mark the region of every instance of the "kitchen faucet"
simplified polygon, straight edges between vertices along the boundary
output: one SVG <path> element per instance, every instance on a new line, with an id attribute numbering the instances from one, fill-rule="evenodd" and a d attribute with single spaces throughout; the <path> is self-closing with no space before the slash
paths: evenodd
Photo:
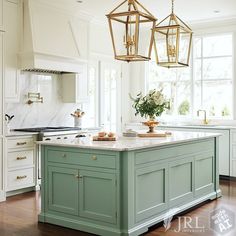
<path id="1" fill-rule="evenodd" d="M 203 124 L 207 125 L 209 123 L 209 119 L 208 121 L 206 115 L 206 110 L 198 110 L 197 112 L 197 116 L 200 116 L 200 113 L 203 112 L 204 113 L 204 117 Z"/>

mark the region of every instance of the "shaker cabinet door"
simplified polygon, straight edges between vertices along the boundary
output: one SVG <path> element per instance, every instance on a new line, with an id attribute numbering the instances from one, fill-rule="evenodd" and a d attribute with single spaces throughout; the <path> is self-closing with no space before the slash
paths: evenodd
<path id="1" fill-rule="evenodd" d="M 62 168 L 49 166 L 48 169 L 48 196 L 49 200 L 48 205 L 49 210 L 65 213 L 72 215 L 78 215 L 78 197 L 79 187 L 78 174 L 78 170 L 74 169 Z"/>
<path id="2" fill-rule="evenodd" d="M 117 203 L 116 196 L 116 175 L 114 174 L 91 171 L 80 170 L 80 178 L 79 201 L 79 208 L 80 216 L 83 217 L 100 221 L 111 223 L 116 223 L 116 201 Z"/>

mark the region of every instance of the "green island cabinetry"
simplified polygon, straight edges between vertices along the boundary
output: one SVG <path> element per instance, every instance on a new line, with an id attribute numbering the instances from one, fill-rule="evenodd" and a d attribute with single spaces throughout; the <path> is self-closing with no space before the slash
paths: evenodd
<path id="1" fill-rule="evenodd" d="M 213 200 L 222 195 L 219 189 L 218 156 L 218 137 L 209 136 L 208 138 L 183 142 L 132 149 L 118 149 L 110 150 L 91 148 L 77 146 L 58 145 L 54 143 L 41 143 L 42 163 L 42 203 L 39 221 L 63 226 L 99 235 L 109 236 L 118 235 L 139 235 L 147 231 L 150 226 L 162 221 L 166 212 L 173 208 L 177 208 L 181 212 L 208 200 Z"/>

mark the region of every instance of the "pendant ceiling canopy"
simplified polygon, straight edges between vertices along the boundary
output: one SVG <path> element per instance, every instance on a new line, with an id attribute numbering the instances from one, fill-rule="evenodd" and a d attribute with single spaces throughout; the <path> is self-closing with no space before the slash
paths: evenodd
<path id="1" fill-rule="evenodd" d="M 140 36 L 146 29 L 150 29 L 155 27 L 157 19 L 142 5 L 136 0 L 126 0 L 118 6 L 109 14 L 107 16 L 109 23 L 110 30 L 115 58 L 115 59 L 129 62 L 136 61 L 146 61 L 150 60 L 152 48 L 154 37 L 153 35 L 154 31 L 151 31 L 149 35 L 145 34 L 145 35 Z M 146 50 L 148 45 L 148 51 Z"/>
<path id="2" fill-rule="evenodd" d="M 156 26 L 153 30 L 154 32 L 154 46 L 157 64 L 164 67 L 170 68 L 181 67 L 185 67 L 189 66 L 190 54 L 191 51 L 192 37 L 193 32 L 192 31 L 187 24 L 186 24 L 179 18 L 174 13 L 174 0 L 172 0 L 172 13 L 159 23 Z"/>

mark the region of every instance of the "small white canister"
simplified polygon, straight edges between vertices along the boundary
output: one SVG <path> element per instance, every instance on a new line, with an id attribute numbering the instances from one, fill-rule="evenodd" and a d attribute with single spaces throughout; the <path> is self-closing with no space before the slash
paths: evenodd
<path id="1" fill-rule="evenodd" d="M 74 127 L 82 127 L 82 117 L 74 117 Z"/>

